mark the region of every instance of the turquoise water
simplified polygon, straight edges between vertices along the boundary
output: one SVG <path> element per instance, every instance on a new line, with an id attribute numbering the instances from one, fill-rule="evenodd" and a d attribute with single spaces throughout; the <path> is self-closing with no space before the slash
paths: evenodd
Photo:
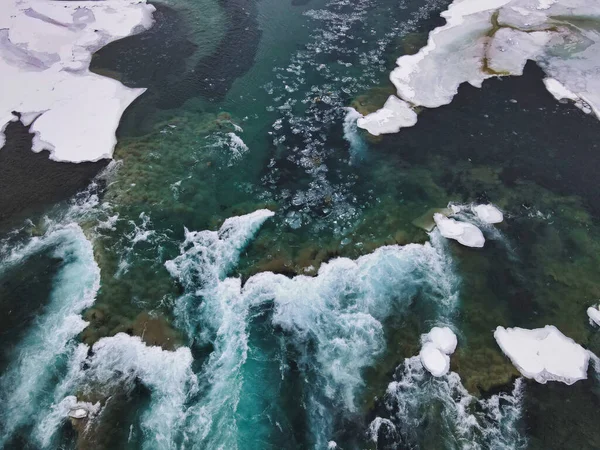
<path id="1" fill-rule="evenodd" d="M 131 85 L 150 88 L 123 116 L 114 163 L 78 197 L 49 207 L 3 236 L 0 245 L 0 306 L 4 312 L 0 388 L 0 429 L 4 448 L 250 449 L 311 448 L 389 448 L 600 449 L 598 379 L 592 363 L 588 379 L 569 386 L 523 380 L 495 343 L 492 333 L 497 325 L 532 328 L 552 324 L 598 355 L 599 334 L 588 322 L 585 310 L 600 299 L 597 170 L 600 127 L 596 119 L 554 100 L 543 88 L 540 71 L 530 64 L 522 78 L 487 81 L 481 90 L 463 86 L 452 105 L 421 113 L 417 126 L 377 140 L 357 130 L 352 105 L 364 113 L 380 106 L 391 91 L 387 77 L 396 57 L 419 48 L 450 1 L 316 0 L 305 2 L 273 0 L 199 1 L 170 0 L 159 7 L 156 26 L 147 33 L 116 42 L 98 52 L 91 67 Z M 464 248 L 411 223 L 429 210 L 451 203 L 494 202 L 506 212 L 503 224 L 483 228 L 487 241 L 483 251 Z M 451 326 L 460 339 L 448 377 L 430 377 L 417 358 L 421 335 L 437 324 Z M 65 418 L 77 398 L 97 413 L 82 421 Z"/>

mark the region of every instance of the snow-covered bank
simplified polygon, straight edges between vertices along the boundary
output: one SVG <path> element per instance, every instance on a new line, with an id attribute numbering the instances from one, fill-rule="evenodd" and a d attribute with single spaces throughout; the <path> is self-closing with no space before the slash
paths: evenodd
<path id="1" fill-rule="evenodd" d="M 600 117 L 600 35 L 597 25 L 600 21 L 600 5 L 589 0 L 558 0 L 551 2 L 540 0 L 456 0 L 441 14 L 448 22 L 430 33 L 427 45 L 415 54 L 400 57 L 390 78 L 396 87 L 399 98 L 414 107 L 436 108 L 451 102 L 461 84 L 466 82 L 479 88 L 485 79 L 496 76 L 521 75 L 527 60 L 536 61 L 548 76 L 544 84 L 556 99 L 570 99 L 585 112 L 593 112 Z M 373 132 L 367 125 L 377 120 L 387 110 L 387 103 L 384 108 L 366 117 L 359 126 Z M 395 128 L 390 127 L 376 132 L 396 132 Z"/>
<path id="2" fill-rule="evenodd" d="M 108 43 L 142 31 L 151 27 L 154 7 L 142 0 L 57 1 L 33 0 L 0 0 L 0 133 L 0 146 L 4 145 L 5 137 L 3 131 L 8 122 L 19 119 L 12 112 L 19 113 L 21 121 L 35 133 L 33 151 L 50 150 L 52 160 L 73 162 L 94 161 L 111 157 L 116 143 L 115 133 L 123 112 L 145 89 L 129 89 L 115 80 L 91 73 L 89 69 L 92 54 Z"/>
<path id="3" fill-rule="evenodd" d="M 530 330 L 519 328 L 510 328 L 498 327 L 494 333 L 494 337 L 502 350 L 511 360 L 515 366 L 525 377 L 534 379 L 538 382 L 543 384 L 549 381 L 560 381 L 566 384 L 572 384 L 579 380 L 586 379 L 590 353 L 571 339 L 563 335 L 556 327 L 548 325 L 543 328 Z"/>

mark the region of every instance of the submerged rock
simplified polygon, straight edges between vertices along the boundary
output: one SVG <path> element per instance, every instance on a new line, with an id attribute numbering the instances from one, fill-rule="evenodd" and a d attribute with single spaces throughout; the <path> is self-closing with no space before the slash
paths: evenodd
<path id="1" fill-rule="evenodd" d="M 412 223 L 413 225 L 426 231 L 431 232 L 435 228 L 436 224 L 433 216 L 437 213 L 447 216 L 451 215 L 453 212 L 453 210 L 448 208 L 431 208 L 422 215 L 413 220 Z"/>

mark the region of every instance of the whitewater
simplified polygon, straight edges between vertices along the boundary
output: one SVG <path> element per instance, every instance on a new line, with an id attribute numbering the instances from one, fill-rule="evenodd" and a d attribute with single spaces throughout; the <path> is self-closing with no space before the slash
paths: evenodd
<path id="1" fill-rule="evenodd" d="M 129 449 L 465 449 L 594 448 L 598 374 L 598 276 L 600 242 L 592 186 L 596 121 L 589 64 L 573 55 L 596 53 L 597 18 L 578 16 L 582 1 L 484 1 L 478 10 L 471 1 L 314 0 L 307 2 L 241 1 L 232 6 L 213 1 L 171 0 L 164 5 L 129 2 L 114 30 L 109 17 L 119 14 L 112 0 L 51 7 L 40 1 L 21 1 L 9 20 L 0 15 L 0 61 L 12 67 L 3 124 L 16 121 L 29 128 L 34 151 L 46 149 L 53 163 L 115 159 L 76 196 L 27 210 L 0 227 L 0 310 L 4 315 L 0 361 L 0 448 Z M 17 41 L 29 23 L 41 22 L 53 40 Z M 20 103 L 23 79 L 42 79 L 39 99 Z M 530 37 L 505 36 L 524 16 L 539 20 Z M 99 83 L 91 101 L 67 87 L 74 76 L 84 87 Z M 481 47 L 497 48 L 486 72 L 478 64 Z M 498 46 L 521 56 L 509 78 L 504 70 L 509 60 Z M 475 29 L 478 37 L 475 50 L 460 45 Z M 536 60 L 543 72 L 530 75 L 526 60 Z M 486 34 L 495 17 L 502 25 L 493 38 Z M 76 39 L 54 56 L 54 44 Z M 560 21 L 560 30 L 538 30 Z M 578 83 L 568 65 L 578 66 Z M 529 86 L 513 88 L 518 77 Z"/>

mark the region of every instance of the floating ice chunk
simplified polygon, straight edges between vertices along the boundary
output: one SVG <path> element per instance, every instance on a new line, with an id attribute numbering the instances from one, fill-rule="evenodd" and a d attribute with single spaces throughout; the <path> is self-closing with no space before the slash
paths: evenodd
<path id="1" fill-rule="evenodd" d="M 597 306 L 592 306 L 594 307 L 589 307 L 587 310 L 587 314 L 590 320 L 590 323 L 593 324 L 600 326 L 600 311 Z"/>
<path id="2" fill-rule="evenodd" d="M 417 121 L 417 116 L 415 112 L 408 103 L 392 95 L 388 99 L 382 108 L 377 111 L 357 120 L 358 127 L 366 130 L 371 134 L 377 136 L 381 134 L 397 133 L 402 128 L 414 126 Z"/>
<path id="3" fill-rule="evenodd" d="M 454 332 L 449 327 L 433 327 L 429 333 L 423 335 L 421 340 L 423 345 L 419 355 L 423 365 L 432 375 L 437 377 L 442 376 L 448 373 L 450 366 L 450 359 L 448 355 L 452 354 L 455 350 L 457 345 L 457 338 Z"/>
<path id="4" fill-rule="evenodd" d="M 494 333 L 494 337 L 502 350 L 511 360 L 514 365 L 525 377 L 533 379 L 540 383 L 544 384 L 548 381 L 559 381 L 569 385 L 579 380 L 586 379 L 590 353 L 571 339 L 563 335 L 556 327 L 548 325 L 546 327 L 532 330 L 517 328 L 506 328 L 499 326 Z"/>
<path id="5" fill-rule="evenodd" d="M 489 224 L 494 224 L 499 223 L 503 221 L 503 213 L 499 209 L 494 206 L 490 204 L 480 204 L 472 207 L 473 213 L 482 221 Z"/>
<path id="6" fill-rule="evenodd" d="M 116 143 L 115 132 L 124 111 L 146 89 L 130 89 L 115 80 L 88 72 L 92 53 L 111 42 L 151 27 L 154 7 L 146 4 L 145 0 L 116 0 L 52 2 L 37 0 L 4 0 L 0 9 L 0 73 L 3 79 L 0 88 L 0 147 L 4 144 L 5 137 L 3 131 L 8 121 L 14 120 L 13 111 L 20 113 L 20 120 L 34 132 L 33 151 L 50 150 L 52 160 L 72 162 L 93 161 L 111 157 Z"/>
<path id="7" fill-rule="evenodd" d="M 438 377 L 445 375 L 448 373 L 450 366 L 450 359 L 448 355 L 443 352 L 432 342 L 427 342 L 422 347 L 419 355 L 423 365 L 433 376 Z"/>
<path id="8" fill-rule="evenodd" d="M 437 213 L 434 216 L 434 220 L 440 232 L 444 237 L 455 240 L 465 246 L 479 248 L 484 247 L 485 239 L 481 231 L 475 225 L 465 222 L 460 222 L 450 218 L 448 218 L 441 214 Z"/>
<path id="9" fill-rule="evenodd" d="M 439 350 L 446 354 L 452 354 L 456 350 L 457 344 L 457 338 L 455 333 L 448 327 L 433 327 L 430 332 L 425 335 L 423 335 L 422 340 L 423 343 L 429 342 L 433 343 Z"/>
<path id="10" fill-rule="evenodd" d="M 71 410 L 70 409 L 69 414 L 68 414 L 70 418 L 79 419 L 81 419 L 87 417 L 88 413 L 87 409 L 83 408 L 79 408 Z"/>

